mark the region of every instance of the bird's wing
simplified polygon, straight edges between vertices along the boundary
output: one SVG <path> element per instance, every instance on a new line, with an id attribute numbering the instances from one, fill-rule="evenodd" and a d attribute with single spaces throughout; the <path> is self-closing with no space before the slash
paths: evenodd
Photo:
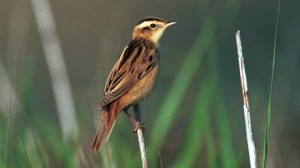
<path id="1" fill-rule="evenodd" d="M 125 93 L 131 88 L 157 64 L 158 60 L 158 52 L 157 48 L 153 42 L 142 40 L 132 40 L 129 44 L 124 50 L 122 54 L 110 73 L 106 82 L 105 93 L 102 100 L 101 105 L 103 107 L 107 105 L 121 96 Z"/>

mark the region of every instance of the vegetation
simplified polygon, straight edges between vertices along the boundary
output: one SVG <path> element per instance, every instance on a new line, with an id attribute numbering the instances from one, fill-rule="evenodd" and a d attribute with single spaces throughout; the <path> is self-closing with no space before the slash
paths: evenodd
<path id="1" fill-rule="evenodd" d="M 70 90 L 70 100 L 61 102 L 62 106 L 71 106 L 72 117 L 60 114 L 66 110 L 59 110 L 57 100 L 58 96 L 54 86 L 55 79 L 51 73 L 43 39 L 43 32 L 40 31 L 33 5 L 36 1 L 13 0 L 12 2 L 3 2 L 0 20 L 3 25 L 0 29 L 0 141 L 0 167 L 125 167 L 140 167 L 141 163 L 136 135 L 132 133 L 133 127 L 124 114 L 120 116 L 110 139 L 99 153 L 95 154 L 89 150 L 101 112 L 97 107 L 107 75 L 122 48 L 130 39 L 130 32 L 137 20 L 149 15 L 154 15 L 179 22 L 167 31 L 161 42 L 161 70 L 159 80 L 153 93 L 142 102 L 141 107 L 146 129 L 145 137 L 150 167 L 206 167 L 213 168 L 222 167 L 227 168 L 250 167 L 248 156 L 238 65 L 234 35 L 237 29 L 241 29 L 244 55 L 247 71 L 253 133 L 258 155 L 258 163 L 264 167 L 271 163 L 275 167 L 292 167 L 300 161 L 296 159 L 299 154 L 298 100 L 299 90 L 298 83 L 299 70 L 298 45 L 300 41 L 290 34 L 300 33 L 297 27 L 299 17 L 288 17 L 300 15 L 294 10 L 282 9 L 280 17 L 289 18 L 283 25 L 278 18 L 276 24 L 276 8 L 278 4 L 269 2 L 228 0 L 220 2 L 208 1 L 186 3 L 180 2 L 118 2 L 79 1 L 69 2 L 51 2 L 50 7 L 55 27 L 54 35 L 58 40 L 64 64 L 67 75 L 65 79 Z M 296 4 L 281 4 L 293 8 Z M 279 61 L 275 68 L 275 55 Z M 276 30 L 274 43 L 274 28 Z M 49 63 L 57 65 L 55 61 Z"/>

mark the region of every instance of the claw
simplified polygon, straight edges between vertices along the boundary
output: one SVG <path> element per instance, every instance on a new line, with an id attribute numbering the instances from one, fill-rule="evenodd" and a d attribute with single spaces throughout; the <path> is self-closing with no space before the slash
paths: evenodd
<path id="1" fill-rule="evenodd" d="M 146 123 L 144 122 L 136 122 L 134 130 L 134 133 L 137 133 L 137 130 L 140 129 L 141 129 L 144 134 L 145 132 L 145 127 L 143 125 Z"/>

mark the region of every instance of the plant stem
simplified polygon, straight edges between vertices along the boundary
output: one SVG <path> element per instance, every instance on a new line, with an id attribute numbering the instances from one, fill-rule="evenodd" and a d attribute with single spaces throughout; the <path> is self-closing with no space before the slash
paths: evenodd
<path id="1" fill-rule="evenodd" d="M 247 140 L 249 153 L 249 156 L 251 168 L 256 168 L 257 166 L 256 152 L 255 145 L 252 134 L 251 123 L 250 110 L 248 93 L 247 80 L 245 69 L 243 53 L 242 52 L 241 40 L 240 35 L 240 31 L 237 31 L 236 36 L 236 40 L 238 56 L 239 66 L 241 80 L 242 92 L 244 105 L 243 106 L 245 119 L 246 131 Z"/>
<path id="2" fill-rule="evenodd" d="M 148 162 L 146 151 L 144 140 L 143 131 L 140 127 L 138 130 L 137 128 L 137 132 L 139 144 L 140 151 L 142 163 L 143 168 L 147 168 L 149 167 Z M 140 123 L 142 123 L 141 115 L 141 111 L 140 108 L 139 103 L 135 105 L 134 106 L 135 119 Z"/>

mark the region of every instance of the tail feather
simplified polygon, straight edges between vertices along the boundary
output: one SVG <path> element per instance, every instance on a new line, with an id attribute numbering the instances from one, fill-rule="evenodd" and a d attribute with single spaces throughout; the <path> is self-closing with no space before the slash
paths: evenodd
<path id="1" fill-rule="evenodd" d="M 116 121 L 117 117 L 119 113 L 119 111 L 111 110 L 113 111 L 104 111 L 101 119 L 95 136 L 91 147 L 91 151 L 97 152 L 100 147 L 107 141 L 111 133 Z"/>

